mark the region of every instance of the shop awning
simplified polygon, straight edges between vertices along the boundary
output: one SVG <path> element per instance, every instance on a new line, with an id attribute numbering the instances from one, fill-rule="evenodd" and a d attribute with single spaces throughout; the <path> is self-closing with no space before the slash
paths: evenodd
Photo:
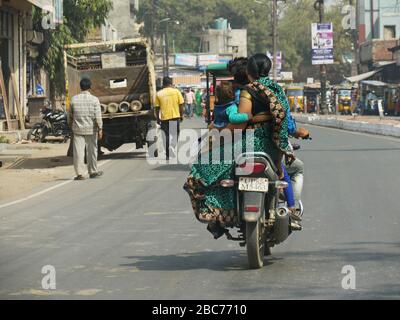
<path id="1" fill-rule="evenodd" d="M 350 77 L 346 77 L 346 80 L 353 83 L 359 82 L 363 80 L 365 80 L 371 77 L 377 73 L 381 71 L 381 69 L 376 70 L 372 71 L 366 73 L 360 74 L 356 76 Z"/>
<path id="2" fill-rule="evenodd" d="M 42 9 L 46 9 L 48 11 L 54 11 L 52 10 L 53 6 L 53 1 L 51 0 L 29 0 L 27 1 Z"/>

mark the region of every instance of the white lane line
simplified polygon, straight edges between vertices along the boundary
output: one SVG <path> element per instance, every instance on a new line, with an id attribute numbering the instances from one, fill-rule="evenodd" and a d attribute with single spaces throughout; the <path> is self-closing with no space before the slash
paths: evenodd
<path id="1" fill-rule="evenodd" d="M 347 133 L 360 136 L 366 136 L 375 138 L 379 139 L 388 140 L 390 141 L 399 143 L 400 142 L 400 138 L 397 138 L 392 136 L 388 136 L 377 134 L 369 133 L 365 132 L 361 132 L 336 128 L 306 123 L 303 123 L 297 122 L 303 125 L 325 129 L 333 131 L 337 131 L 343 133 Z"/>
<path id="2" fill-rule="evenodd" d="M 18 200 L 1 205 L 0 204 L 0 209 L 8 207 L 24 202 L 33 198 L 35 198 L 46 193 L 64 186 L 74 181 L 73 178 L 72 179 L 58 184 L 41 191 L 28 196 Z M 99 163 L 98 167 L 101 167 L 111 161 L 111 158 L 110 160 L 106 160 L 100 163 Z M 127 153 L 132 152 L 136 149 L 134 148 L 126 151 Z"/>

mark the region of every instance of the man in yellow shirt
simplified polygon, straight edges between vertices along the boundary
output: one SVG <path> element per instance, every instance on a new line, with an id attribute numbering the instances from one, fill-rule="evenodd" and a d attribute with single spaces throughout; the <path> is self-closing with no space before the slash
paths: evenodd
<path id="1" fill-rule="evenodd" d="M 183 114 L 184 100 L 179 90 L 172 87 L 172 79 L 168 77 L 164 77 L 163 82 L 163 89 L 157 93 L 155 107 L 157 122 L 160 126 L 165 136 L 164 144 L 166 153 L 166 159 L 169 160 L 170 152 L 174 153 L 174 149 L 176 148 L 178 140 L 180 128 L 180 123 L 183 119 Z"/>

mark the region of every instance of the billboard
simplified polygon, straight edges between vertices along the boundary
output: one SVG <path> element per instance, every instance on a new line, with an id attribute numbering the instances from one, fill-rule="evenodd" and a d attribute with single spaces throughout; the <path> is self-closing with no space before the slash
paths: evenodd
<path id="1" fill-rule="evenodd" d="M 202 67 L 207 66 L 211 64 L 218 64 L 220 61 L 220 59 L 218 55 L 199 55 L 198 59 L 198 63 L 199 67 Z"/>
<path id="2" fill-rule="evenodd" d="M 330 64 L 334 64 L 334 60 L 333 49 L 334 51 L 333 42 L 333 23 L 312 23 L 312 65 Z"/>
<path id="3" fill-rule="evenodd" d="M 282 52 L 280 51 L 278 51 L 276 55 L 276 65 L 277 63 L 276 69 L 278 74 L 280 74 L 282 69 Z M 273 54 L 271 52 L 267 51 L 267 55 L 271 60 L 273 63 Z"/>
<path id="4" fill-rule="evenodd" d="M 182 54 L 176 54 L 175 57 L 175 65 L 180 66 L 196 67 L 197 65 L 197 57 L 196 55 Z"/>

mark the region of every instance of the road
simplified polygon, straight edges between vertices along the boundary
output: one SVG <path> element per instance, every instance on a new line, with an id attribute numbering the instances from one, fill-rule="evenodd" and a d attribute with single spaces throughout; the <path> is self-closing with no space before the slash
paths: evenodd
<path id="1" fill-rule="evenodd" d="M 0 210 L 0 299 L 343 299 L 400 298 L 400 180 L 399 176 L 400 140 L 317 127 L 309 127 L 314 138 L 312 142 L 301 142 L 302 150 L 297 154 L 306 163 L 305 188 L 303 199 L 306 207 L 303 231 L 295 234 L 285 243 L 273 249 L 273 256 L 267 258 L 265 267 L 259 270 L 248 270 L 245 250 L 235 243 L 222 239 L 214 241 L 203 225 L 194 220 L 187 194 L 181 189 L 189 170 L 185 165 L 148 165 L 144 152 L 114 153 L 103 167 L 105 174 L 101 179 L 69 183 L 39 196 Z M 54 266 L 56 273 L 56 290 L 42 290 L 42 267 L 46 265 Z M 356 274 L 356 290 L 344 290 L 341 285 L 343 277 L 342 268 L 347 265 L 355 266 Z M 200 121 L 185 124 L 193 127 L 202 125 Z"/>

